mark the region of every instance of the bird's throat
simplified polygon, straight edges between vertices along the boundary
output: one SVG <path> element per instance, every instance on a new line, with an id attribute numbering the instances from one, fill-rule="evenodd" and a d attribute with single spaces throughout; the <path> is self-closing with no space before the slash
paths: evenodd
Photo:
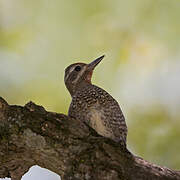
<path id="1" fill-rule="evenodd" d="M 91 84 L 91 80 L 93 71 L 90 71 L 87 75 L 86 80 L 85 78 L 86 82 L 87 82 Z"/>

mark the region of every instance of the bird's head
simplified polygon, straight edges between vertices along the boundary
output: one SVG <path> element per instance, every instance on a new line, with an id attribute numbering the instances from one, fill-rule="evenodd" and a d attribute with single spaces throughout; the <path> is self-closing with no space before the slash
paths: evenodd
<path id="1" fill-rule="evenodd" d="M 75 92 L 78 87 L 85 83 L 91 83 L 91 79 L 94 68 L 97 66 L 104 57 L 104 55 L 96 59 L 90 63 L 89 64 L 81 63 L 75 63 L 70 65 L 65 69 L 65 73 L 64 80 L 65 84 L 71 95 L 72 96 Z"/>

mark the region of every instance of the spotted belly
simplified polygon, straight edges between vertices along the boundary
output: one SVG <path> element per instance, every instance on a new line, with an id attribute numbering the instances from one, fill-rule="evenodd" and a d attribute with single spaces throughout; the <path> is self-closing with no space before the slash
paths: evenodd
<path id="1" fill-rule="evenodd" d="M 89 112 L 89 124 L 92 128 L 96 130 L 97 133 L 103 136 L 107 137 L 112 138 L 113 134 L 110 128 L 108 128 L 108 125 L 103 112 L 102 110 L 98 110 L 94 108 L 92 108 Z"/>

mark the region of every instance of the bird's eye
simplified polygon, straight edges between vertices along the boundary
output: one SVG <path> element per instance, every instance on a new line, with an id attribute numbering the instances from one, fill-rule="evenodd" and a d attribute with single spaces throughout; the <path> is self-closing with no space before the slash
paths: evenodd
<path id="1" fill-rule="evenodd" d="M 75 71 L 80 71 L 81 69 L 81 67 L 80 66 L 76 66 L 75 69 Z"/>

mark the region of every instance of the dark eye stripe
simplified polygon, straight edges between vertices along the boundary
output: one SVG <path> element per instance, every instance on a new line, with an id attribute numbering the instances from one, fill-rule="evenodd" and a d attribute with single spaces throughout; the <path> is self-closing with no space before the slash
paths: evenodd
<path id="1" fill-rule="evenodd" d="M 76 66 L 74 70 L 76 71 L 80 71 L 81 69 L 81 67 L 80 66 Z"/>

